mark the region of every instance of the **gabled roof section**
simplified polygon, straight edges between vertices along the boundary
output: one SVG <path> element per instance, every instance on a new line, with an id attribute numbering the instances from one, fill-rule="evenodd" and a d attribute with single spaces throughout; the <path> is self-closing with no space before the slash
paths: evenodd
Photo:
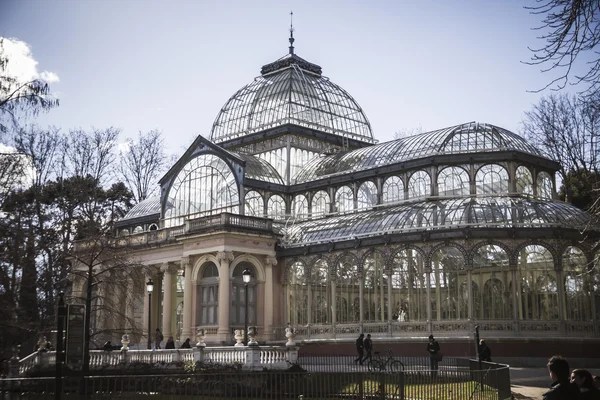
<path id="1" fill-rule="evenodd" d="M 218 154 L 222 155 L 225 158 L 233 159 L 244 166 L 244 160 L 237 154 L 226 150 L 200 135 L 199 135 L 186 151 L 179 159 L 159 181 L 161 185 L 167 181 L 170 177 L 178 171 L 192 158 L 201 151 L 207 148 Z"/>

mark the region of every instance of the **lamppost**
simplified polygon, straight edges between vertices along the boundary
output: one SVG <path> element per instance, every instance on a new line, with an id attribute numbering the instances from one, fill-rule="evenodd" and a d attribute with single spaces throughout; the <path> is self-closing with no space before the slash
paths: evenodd
<path id="1" fill-rule="evenodd" d="M 250 282 L 251 278 L 251 273 L 248 267 L 243 271 L 242 275 L 245 288 L 245 315 L 244 344 L 247 345 L 248 343 L 248 283 Z"/>
<path id="2" fill-rule="evenodd" d="M 151 326 L 151 308 L 152 310 L 151 301 L 153 289 L 153 284 L 154 286 L 152 279 L 149 279 L 146 284 L 147 288 L 148 296 L 148 337 L 147 348 L 150 350 L 152 347 L 152 342 L 151 333 L 152 335 Z"/>

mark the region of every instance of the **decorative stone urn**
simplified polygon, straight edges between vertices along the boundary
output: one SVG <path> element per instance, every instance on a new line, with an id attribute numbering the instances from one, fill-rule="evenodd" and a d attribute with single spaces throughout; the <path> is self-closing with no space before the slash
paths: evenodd
<path id="1" fill-rule="evenodd" d="M 122 346 L 121 351 L 128 351 L 129 349 L 128 345 L 130 342 L 129 335 L 126 333 L 122 335 L 122 339 L 121 340 Z"/>
<path id="2" fill-rule="evenodd" d="M 295 335 L 294 329 L 291 327 L 289 326 L 285 328 L 286 334 L 285 332 L 286 339 L 287 337 L 286 347 L 291 347 L 296 346 L 296 344 L 293 339 L 294 339 Z"/>
<path id="3" fill-rule="evenodd" d="M 236 341 L 235 347 L 239 347 L 244 346 L 243 340 L 244 338 L 243 330 L 235 330 L 234 333 L 234 337 Z"/>
<path id="4" fill-rule="evenodd" d="M 258 333 L 258 330 L 256 326 L 251 326 L 249 327 L 248 328 L 248 337 L 249 337 L 248 341 L 248 345 L 258 345 L 257 340 L 256 342 L 256 337 Z"/>
<path id="5" fill-rule="evenodd" d="M 197 328 L 196 333 L 197 340 L 196 347 L 206 347 L 205 338 L 205 329 L 203 328 Z"/>
<path id="6" fill-rule="evenodd" d="M 38 349 L 36 350 L 44 352 L 47 351 L 48 342 L 47 341 L 46 336 L 43 336 L 37 341 Z"/>

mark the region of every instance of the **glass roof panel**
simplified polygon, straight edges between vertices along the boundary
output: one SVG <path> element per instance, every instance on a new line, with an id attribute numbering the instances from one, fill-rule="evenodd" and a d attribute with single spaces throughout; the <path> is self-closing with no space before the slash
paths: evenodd
<path id="1" fill-rule="evenodd" d="M 284 184 L 283 180 L 279 174 L 273 166 L 265 160 L 255 156 L 242 153 L 231 152 L 238 157 L 245 161 L 245 177 L 251 179 L 280 184 Z"/>
<path id="2" fill-rule="evenodd" d="M 132 207 L 127 213 L 121 220 L 122 221 L 150 215 L 159 214 L 161 211 L 160 196 L 154 196 L 156 197 L 151 197 L 144 200 Z"/>
<path id="3" fill-rule="evenodd" d="M 345 173 L 349 171 L 359 171 L 410 160 L 437 155 L 480 152 L 485 151 L 501 151 L 514 150 L 528 153 L 542 157 L 541 153 L 524 139 L 508 130 L 488 124 L 473 122 L 399 139 L 351 151 L 324 156 L 314 159 L 295 175 L 295 183 L 301 183 L 311 181 L 332 175 Z"/>
<path id="4" fill-rule="evenodd" d="M 304 246 L 310 244 L 333 242 L 393 233 L 399 233 L 415 230 L 432 230 L 442 228 L 467 226 L 493 228 L 526 227 L 561 227 L 575 229 L 590 228 L 593 216 L 566 203 L 538 201 L 507 197 L 490 196 L 458 199 L 448 199 L 413 202 L 391 207 L 335 216 L 291 224 L 280 230 L 284 237 L 282 243 L 284 247 Z"/>

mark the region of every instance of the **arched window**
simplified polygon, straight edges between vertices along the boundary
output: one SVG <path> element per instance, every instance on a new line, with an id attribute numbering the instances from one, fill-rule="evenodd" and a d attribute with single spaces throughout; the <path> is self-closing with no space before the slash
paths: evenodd
<path id="1" fill-rule="evenodd" d="M 357 198 L 357 207 L 359 210 L 373 208 L 377 203 L 377 189 L 374 183 L 370 181 L 366 181 L 359 186 Z"/>
<path id="2" fill-rule="evenodd" d="M 325 215 L 329 213 L 330 202 L 330 198 L 326 191 L 321 190 L 314 195 L 312 199 L 311 208 L 311 214 L 313 218 L 317 218 Z"/>
<path id="3" fill-rule="evenodd" d="M 568 247 L 563 254 L 563 272 L 565 299 L 565 319 L 573 321 L 590 321 L 593 319 L 592 312 L 592 282 L 590 273 L 588 271 L 587 260 L 585 255 L 578 247 Z"/>
<path id="4" fill-rule="evenodd" d="M 239 194 L 235 176 L 225 161 L 216 155 L 208 154 L 202 154 L 189 161 L 179 172 L 175 178 L 169 190 L 167 201 L 168 207 L 165 211 L 165 227 L 182 225 L 184 218 L 192 218 L 224 212 L 239 213 Z"/>
<path id="5" fill-rule="evenodd" d="M 262 217 L 265 215 L 264 210 L 264 200 L 260 193 L 256 191 L 249 191 L 245 197 L 245 215 L 258 217 Z"/>
<path id="6" fill-rule="evenodd" d="M 412 174 L 409 180 L 408 185 L 408 197 L 412 199 L 417 198 L 428 196 L 431 194 L 431 180 L 429 175 L 427 172 L 420 170 Z"/>
<path id="7" fill-rule="evenodd" d="M 515 175 L 516 182 L 516 192 L 529 195 L 533 195 L 533 178 L 531 172 L 527 167 L 523 166 L 519 166 L 516 170 L 516 177 Z"/>
<path id="8" fill-rule="evenodd" d="M 248 324 L 252 325 L 256 324 L 256 306 L 257 302 L 256 293 L 256 276 L 254 267 L 251 263 L 245 262 L 240 262 L 235 268 L 233 272 L 230 321 L 232 325 L 245 325 L 246 295 L 246 286 L 248 291 L 247 296 L 248 301 L 247 305 L 248 313 Z M 243 273 L 246 268 L 251 272 L 251 281 L 246 285 L 243 280 Z"/>
<path id="9" fill-rule="evenodd" d="M 552 255 L 549 250 L 542 246 L 538 245 L 529 245 L 520 250 L 518 260 L 518 282 L 517 295 L 519 299 L 519 318 L 525 320 L 554 320 L 558 319 L 559 313 L 558 290 L 556 280 L 556 274 Z"/>
<path id="10" fill-rule="evenodd" d="M 268 207 L 267 214 L 269 218 L 277 219 L 281 219 L 285 218 L 285 201 L 282 196 L 278 195 L 272 195 L 268 201 Z"/>
<path id="11" fill-rule="evenodd" d="M 120 232 L 120 236 L 125 236 L 129 235 L 129 233 L 128 229 L 122 229 Z"/>
<path id="12" fill-rule="evenodd" d="M 382 189 L 382 203 L 391 203 L 400 201 L 404 200 L 404 184 L 401 178 L 397 176 L 391 176 L 385 180 Z"/>
<path id="13" fill-rule="evenodd" d="M 308 281 L 306 277 L 306 269 L 304 264 L 300 262 L 295 262 L 289 266 L 287 273 L 288 303 L 287 302 L 288 317 L 287 321 L 292 325 L 304 325 L 308 323 Z"/>
<path id="14" fill-rule="evenodd" d="M 432 265 L 430 277 L 431 288 L 430 291 L 432 303 L 431 306 L 431 315 L 433 320 L 445 320 L 468 319 L 468 309 L 464 308 L 465 301 L 462 289 L 462 284 L 466 279 L 467 274 L 464 268 L 464 259 L 461 252 L 457 248 L 451 247 L 445 247 L 436 251 L 432 257 Z"/>
<path id="15" fill-rule="evenodd" d="M 136 234 L 144 232 L 144 228 L 143 227 L 138 225 L 138 226 L 135 227 L 133 233 Z"/>
<path id="16" fill-rule="evenodd" d="M 380 322 L 388 320 L 387 299 L 387 284 L 389 277 L 384 274 L 385 266 L 385 261 L 382 255 L 378 252 L 373 252 L 365 258 L 363 269 L 364 284 L 363 289 L 364 306 L 363 309 L 363 322 L 371 321 L 372 322 Z"/>
<path id="17" fill-rule="evenodd" d="M 158 225 L 154 223 L 149 226 L 149 231 L 154 231 L 158 230 Z"/>
<path id="18" fill-rule="evenodd" d="M 352 189 L 348 186 L 341 186 L 337 191 L 335 197 L 336 212 L 345 212 L 354 210 L 353 193 Z"/>
<path id="19" fill-rule="evenodd" d="M 545 199 L 552 199 L 552 177 L 546 172 L 543 171 L 538 174 L 537 179 L 537 189 L 538 197 Z"/>
<path id="20" fill-rule="evenodd" d="M 202 325 L 218 325 L 218 280 L 219 276 L 217 266 L 211 262 L 206 262 L 201 266 L 202 276 L 200 283 L 201 299 L 201 321 Z"/>
<path id="21" fill-rule="evenodd" d="M 360 288 L 361 283 L 359 277 L 358 264 L 355 258 L 348 254 L 343 256 L 336 264 L 336 323 L 355 323 L 360 321 Z"/>
<path id="22" fill-rule="evenodd" d="M 513 316 L 513 310 L 512 293 L 508 290 L 511 280 L 512 282 L 508 256 L 504 249 L 496 245 L 485 245 L 480 247 L 474 252 L 473 261 L 472 279 L 478 286 L 484 288 L 477 297 L 473 293 L 473 317 L 479 319 L 511 319 Z"/>
<path id="23" fill-rule="evenodd" d="M 488 164 L 479 168 L 476 175 L 476 194 L 504 194 L 508 193 L 508 171 L 503 167 L 496 164 Z"/>
<path id="24" fill-rule="evenodd" d="M 305 195 L 297 195 L 293 198 L 292 207 L 292 212 L 295 218 L 300 219 L 308 219 L 308 201 Z"/>
<path id="25" fill-rule="evenodd" d="M 446 167 L 439 172 L 438 177 L 438 195 L 443 197 L 448 196 L 467 196 L 470 192 L 470 182 L 468 174 L 465 169 L 458 167 Z"/>
<path id="26" fill-rule="evenodd" d="M 423 269 L 423 258 L 419 252 L 413 249 L 400 250 L 394 257 L 392 264 L 393 265 L 392 276 L 392 319 L 400 321 L 403 310 L 404 312 L 404 321 L 418 321 L 427 319 L 427 306 L 426 279 Z"/>
<path id="27" fill-rule="evenodd" d="M 312 296 L 311 307 L 311 322 L 317 324 L 326 324 L 331 323 L 331 311 L 330 307 L 331 303 L 331 286 L 329 276 L 327 263 L 323 260 L 318 260 L 313 265 L 311 269 L 310 288 L 310 292 Z"/>

